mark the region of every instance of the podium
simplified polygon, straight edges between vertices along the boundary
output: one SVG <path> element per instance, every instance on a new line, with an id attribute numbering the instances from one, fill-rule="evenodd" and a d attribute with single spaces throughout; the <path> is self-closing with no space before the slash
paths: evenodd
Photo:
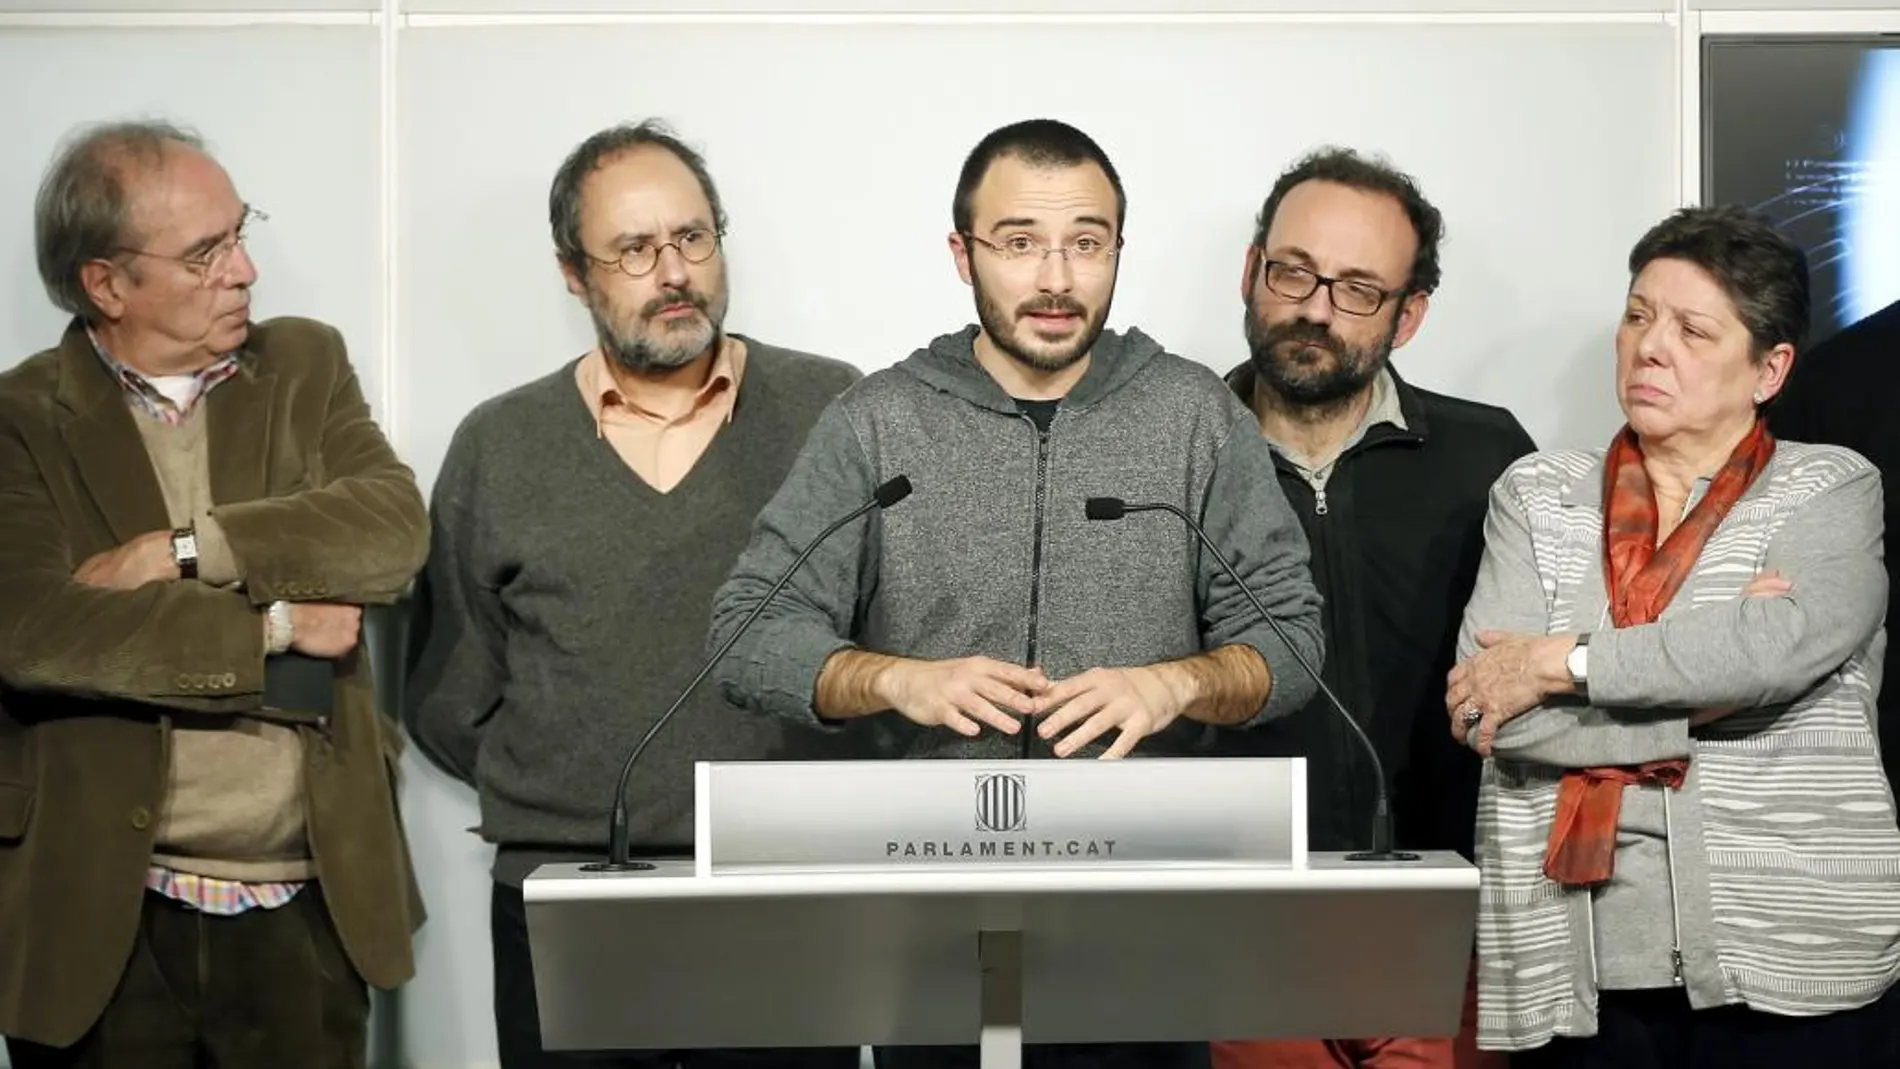
<path id="1" fill-rule="evenodd" d="M 551 1050 L 725 1047 L 976 1044 L 985 1067 L 1018 1067 L 1023 1043 L 1454 1035 L 1459 1025 L 1476 912 L 1478 872 L 1458 855 L 1428 853 L 1411 862 L 1362 862 L 1306 850 L 1303 760 L 1205 758 L 1118 761 L 703 763 L 697 768 L 697 854 L 640 872 L 594 872 L 579 864 L 542 866 L 523 885 L 544 1044 Z"/>

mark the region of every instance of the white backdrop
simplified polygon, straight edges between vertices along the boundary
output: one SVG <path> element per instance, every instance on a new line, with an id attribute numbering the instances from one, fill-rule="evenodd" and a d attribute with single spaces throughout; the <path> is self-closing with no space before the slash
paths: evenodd
<path id="1" fill-rule="evenodd" d="M 1033 114 L 1066 119 L 1096 136 L 1120 167 L 1129 196 L 1128 243 L 1111 324 L 1140 326 L 1179 352 L 1223 371 L 1243 359 L 1237 277 L 1254 216 L 1275 174 L 1300 152 L 1328 141 L 1386 153 L 1417 177 L 1448 218 L 1444 282 L 1421 335 L 1396 358 L 1414 382 L 1512 407 L 1542 445 L 1595 444 L 1615 429 L 1610 347 L 1629 245 L 1694 187 L 1695 38 L 1709 28 L 1896 28 L 1900 11 L 1711 11 L 1655 0 L 1447 0 L 1439 4 L 1354 0 L 1318 12 L 1271 0 L 1201 0 L 1199 15 L 1154 14 L 1161 0 L 1038 0 L 1037 15 L 983 13 L 1022 6 L 1001 0 L 835 0 L 813 15 L 797 0 L 715 0 L 694 5 L 564 0 L 198 0 L 0 0 L 0 142 L 0 367 L 53 343 L 62 324 L 33 276 L 31 196 L 57 137 L 78 121 L 157 114 L 200 128 L 248 198 L 272 215 L 255 239 L 257 314 L 313 314 L 344 330 L 379 418 L 428 486 L 456 423 L 475 402 L 551 369 L 589 345 L 588 323 L 556 273 L 546 222 L 546 186 L 561 157 L 587 133 L 615 121 L 661 115 L 706 153 L 730 212 L 734 329 L 878 369 L 973 315 L 943 246 L 957 165 L 984 131 Z M 381 1011 L 379 1048 L 388 1064 L 458 1067 L 494 1064 L 486 922 L 488 849 L 465 830 L 476 821 L 472 795 L 411 754 L 404 801 L 431 920 L 419 936 L 420 976 Z"/>

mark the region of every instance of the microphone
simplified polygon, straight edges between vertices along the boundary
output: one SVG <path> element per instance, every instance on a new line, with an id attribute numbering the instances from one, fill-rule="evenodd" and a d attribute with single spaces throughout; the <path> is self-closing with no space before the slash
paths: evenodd
<path id="1" fill-rule="evenodd" d="M 619 775 L 612 802 L 607 861 L 583 864 L 583 871 L 645 871 L 655 867 L 652 863 L 631 860 L 628 822 L 627 789 L 631 772 L 640 756 L 670 719 L 679 711 L 736 642 L 750 627 L 817 547 L 837 531 L 871 510 L 888 508 L 907 498 L 913 489 L 907 476 L 899 475 L 877 486 L 871 498 L 830 524 L 808 543 L 727 639 L 720 646 L 672 704 L 651 726 L 626 758 Z"/>
<path id="2" fill-rule="evenodd" d="M 1241 579 L 1233 566 L 1210 540 L 1199 524 L 1181 509 L 1169 503 L 1130 504 L 1119 498 L 1095 497 L 1085 501 L 1085 515 L 1092 521 L 1118 521 L 1127 513 L 1161 511 L 1172 513 L 1194 533 L 1202 545 L 1233 581 L 1256 612 L 1283 642 L 1301 667 L 1315 682 L 1329 705 L 1348 725 L 1372 761 L 1376 778 L 1376 794 L 1372 846 L 1370 851 L 1345 855 L 1348 861 L 1410 862 L 1420 860 L 1418 854 L 1393 850 L 1393 821 L 1383 765 L 1376 748 L 1361 726 L 1290 639 L 1282 627 Z"/>

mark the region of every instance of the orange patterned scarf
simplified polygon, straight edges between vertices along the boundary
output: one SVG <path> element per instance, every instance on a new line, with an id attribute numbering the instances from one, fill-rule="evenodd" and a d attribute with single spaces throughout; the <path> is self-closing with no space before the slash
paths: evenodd
<path id="1" fill-rule="evenodd" d="M 1773 457 L 1775 441 L 1760 421 L 1736 447 L 1702 498 L 1660 547 L 1656 543 L 1659 514 L 1636 434 L 1627 425 L 1612 442 L 1605 462 L 1604 533 L 1606 583 L 1614 627 L 1630 627 L 1655 621 L 1693 569 L 1702 549 L 1723 519 Z M 1623 787 L 1631 783 L 1679 788 L 1689 767 L 1686 759 L 1631 766 L 1567 770 L 1562 777 L 1544 864 L 1545 876 L 1567 886 L 1589 886 L 1607 882 L 1612 875 Z"/>

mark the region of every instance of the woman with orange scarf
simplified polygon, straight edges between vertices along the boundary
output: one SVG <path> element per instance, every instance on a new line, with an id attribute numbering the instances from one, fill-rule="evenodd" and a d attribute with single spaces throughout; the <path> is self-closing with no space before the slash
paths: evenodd
<path id="1" fill-rule="evenodd" d="M 1493 487 L 1483 559 L 1446 694 L 1452 734 L 1486 757 L 1479 808 L 1479 1047 L 1514 1051 L 1513 1066 L 1700 1069 L 1900 1067 L 1900 849 L 1893 798 L 1882 770 L 1873 720 L 1885 642 L 1881 478 L 1865 458 L 1845 449 L 1774 440 L 1759 415 L 1785 382 L 1808 321 L 1806 257 L 1764 221 L 1735 209 L 1684 209 L 1650 230 L 1630 254 L 1631 283 L 1615 341 L 1617 397 L 1627 420 L 1606 449 L 1541 452 L 1522 459 Z"/>

